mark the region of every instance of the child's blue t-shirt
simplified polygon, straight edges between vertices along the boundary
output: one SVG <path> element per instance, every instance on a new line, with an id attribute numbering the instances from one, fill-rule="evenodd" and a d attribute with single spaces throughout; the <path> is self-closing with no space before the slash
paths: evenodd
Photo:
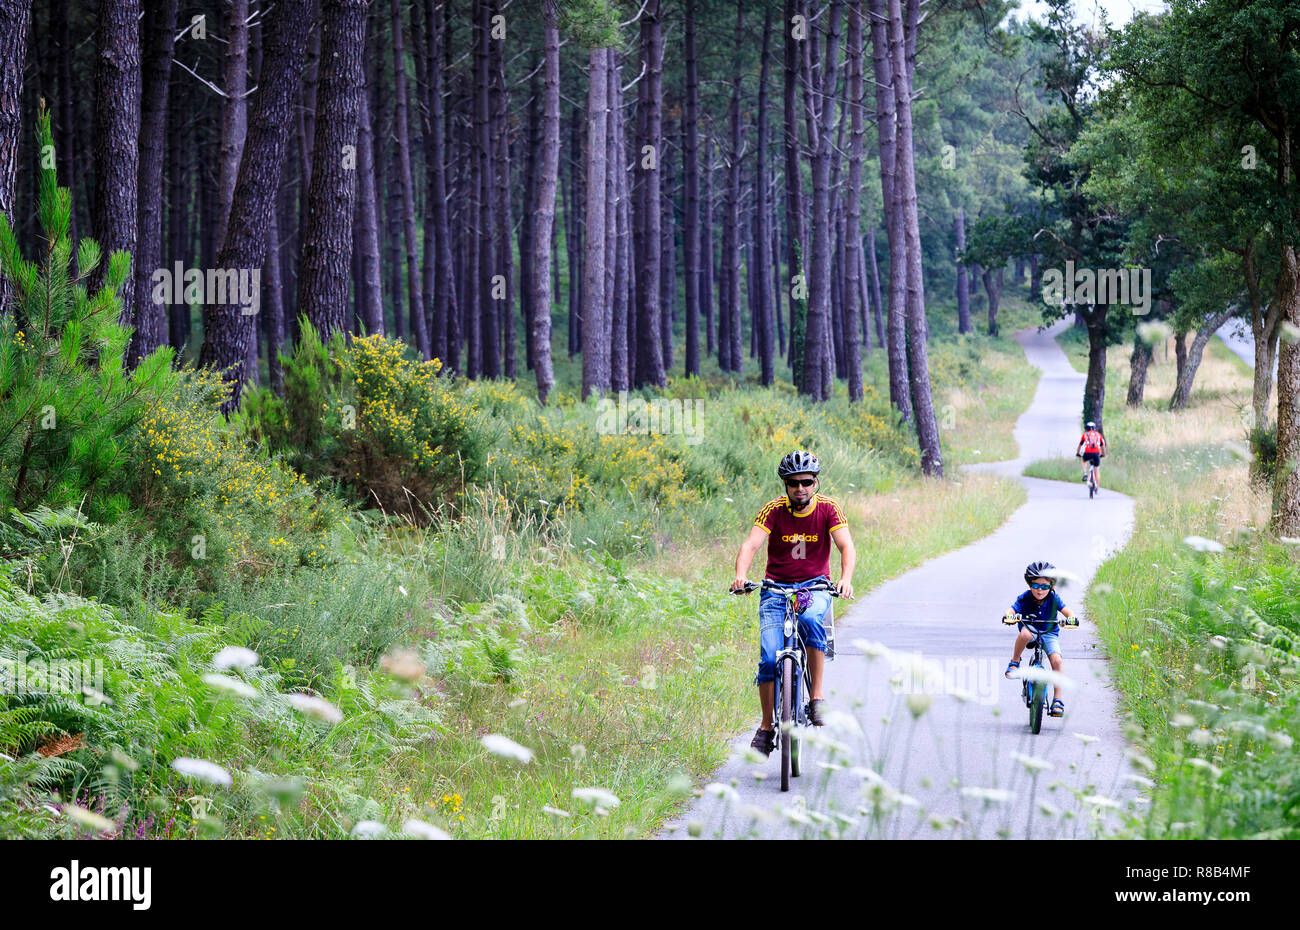
<path id="1" fill-rule="evenodd" d="M 1057 623 L 1056 613 L 1066 607 L 1056 591 L 1052 591 L 1041 601 L 1037 601 L 1029 589 L 1020 594 L 1012 606 L 1014 612 L 1024 617 L 1037 632 L 1047 631 Z"/>

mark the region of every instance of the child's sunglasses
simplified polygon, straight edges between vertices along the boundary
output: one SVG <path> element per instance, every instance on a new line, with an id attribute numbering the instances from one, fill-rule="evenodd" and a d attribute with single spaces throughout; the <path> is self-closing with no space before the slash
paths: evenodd
<path id="1" fill-rule="evenodd" d="M 787 487 L 812 487 L 816 482 L 817 478 L 803 479 L 792 479 L 788 478 L 784 480 Z"/>
<path id="2" fill-rule="evenodd" d="M 1049 583 L 1033 583 L 1029 586 L 1035 590 L 1048 590 L 1053 586 Z"/>

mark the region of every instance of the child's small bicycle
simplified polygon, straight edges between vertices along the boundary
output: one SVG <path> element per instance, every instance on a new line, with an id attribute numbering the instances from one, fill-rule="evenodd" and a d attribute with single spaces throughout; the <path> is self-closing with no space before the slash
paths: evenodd
<path id="1" fill-rule="evenodd" d="M 1029 710 L 1030 732 L 1036 735 L 1040 733 L 1042 721 L 1047 705 L 1047 696 L 1048 690 L 1046 681 L 1025 679 L 1022 683 L 1022 697 Z M 1027 646 L 1033 650 L 1028 664 L 1029 668 L 1043 669 L 1045 656 L 1042 635 L 1052 629 L 1038 631 L 1031 626 L 1035 634 Z M 1018 614 L 1003 617 L 1002 622 L 1008 625 L 1031 622 Z M 1055 627 L 1074 628 L 1078 626 L 1077 619 L 1067 618 L 1064 622 L 1054 621 Z"/>

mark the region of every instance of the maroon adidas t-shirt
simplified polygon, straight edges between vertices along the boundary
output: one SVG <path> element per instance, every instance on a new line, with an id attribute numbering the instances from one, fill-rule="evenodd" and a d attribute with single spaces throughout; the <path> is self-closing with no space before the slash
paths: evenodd
<path id="1" fill-rule="evenodd" d="M 803 582 L 822 575 L 830 576 L 831 532 L 848 524 L 843 511 L 832 498 L 817 494 L 811 503 L 811 509 L 802 515 L 794 513 L 784 495 L 768 503 L 758 514 L 754 524 L 768 532 L 766 578 L 781 583 Z"/>

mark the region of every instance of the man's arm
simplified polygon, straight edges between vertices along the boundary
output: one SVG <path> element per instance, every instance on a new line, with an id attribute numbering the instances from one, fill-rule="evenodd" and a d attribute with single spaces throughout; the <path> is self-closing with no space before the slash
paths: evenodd
<path id="1" fill-rule="evenodd" d="M 750 528 L 749 534 L 742 544 L 738 553 L 735 564 L 735 577 L 731 586 L 732 591 L 743 590 L 747 575 L 754 556 L 766 540 L 768 534 L 761 526 L 755 525 Z"/>
<path id="2" fill-rule="evenodd" d="M 856 551 L 847 526 L 841 526 L 831 532 L 831 536 L 841 555 L 841 580 L 835 587 L 844 598 L 853 598 L 852 578 L 856 562 Z"/>

